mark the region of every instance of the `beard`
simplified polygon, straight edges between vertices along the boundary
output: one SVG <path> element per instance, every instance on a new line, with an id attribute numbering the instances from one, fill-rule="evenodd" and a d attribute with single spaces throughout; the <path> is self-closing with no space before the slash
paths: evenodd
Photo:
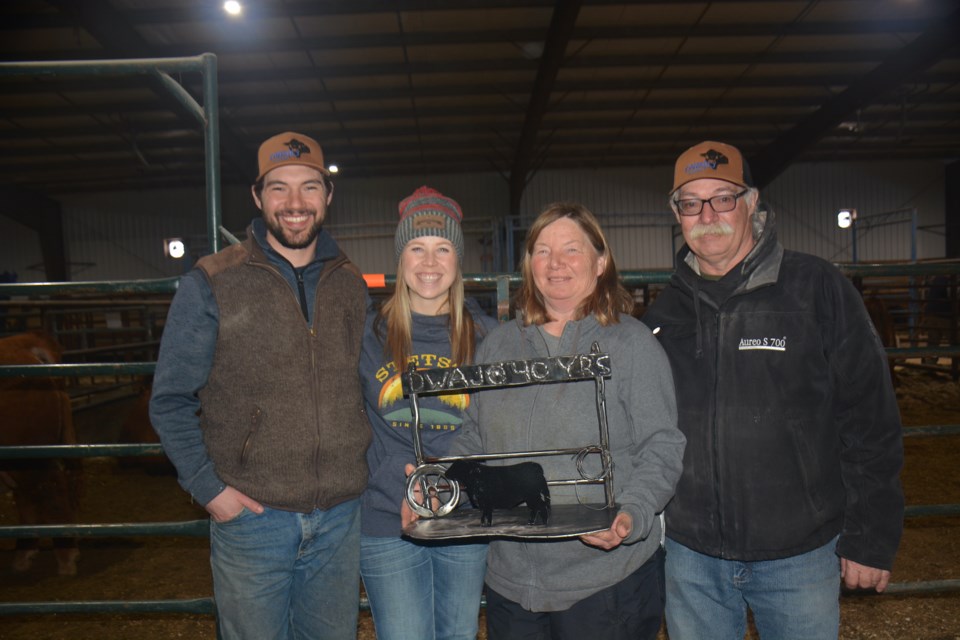
<path id="1" fill-rule="evenodd" d="M 290 249 L 302 249 L 310 245 L 317 237 L 322 227 L 322 218 L 315 209 L 281 209 L 268 216 L 262 216 L 270 234 L 284 247 Z M 283 227 L 279 220 L 281 215 L 307 215 L 313 217 L 313 224 L 305 230 L 293 233 Z"/>
<path id="2" fill-rule="evenodd" d="M 698 224 L 689 231 L 690 240 L 695 240 L 707 235 L 728 236 L 734 234 L 734 229 L 727 223 L 723 221 L 718 221 L 711 224 Z"/>

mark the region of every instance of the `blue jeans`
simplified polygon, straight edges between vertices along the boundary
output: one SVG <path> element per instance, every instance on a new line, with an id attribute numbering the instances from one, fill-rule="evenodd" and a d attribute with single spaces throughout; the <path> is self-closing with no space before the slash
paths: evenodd
<path id="1" fill-rule="evenodd" d="M 212 569 L 219 630 L 223 640 L 259 640 L 356 639 L 359 604 L 359 500 L 355 499 L 326 510 L 301 513 L 266 508 L 261 516 L 246 510 L 226 523 L 211 522 L 210 536 Z"/>
<path id="2" fill-rule="evenodd" d="M 475 640 L 478 632 L 478 617 L 486 566 L 487 544 L 445 543 L 416 543 L 400 538 L 361 536 L 360 570 L 369 601 L 378 640 Z"/>
<path id="3" fill-rule="evenodd" d="M 667 629 L 671 640 L 730 639 L 742 640 L 746 631 L 748 607 L 752 610 L 756 627 L 762 640 L 836 640 L 839 631 L 840 562 L 835 552 L 836 539 L 813 551 L 784 559 L 750 562 L 725 560 L 698 553 L 668 538 L 666 542 L 666 613 Z"/>

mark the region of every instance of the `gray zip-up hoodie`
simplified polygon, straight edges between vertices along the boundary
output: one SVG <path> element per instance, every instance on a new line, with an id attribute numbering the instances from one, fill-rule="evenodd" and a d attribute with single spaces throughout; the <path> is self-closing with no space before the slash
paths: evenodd
<path id="1" fill-rule="evenodd" d="M 605 384 L 611 451 L 613 456 L 615 501 L 633 520 L 633 529 L 625 543 L 610 552 L 586 545 L 578 539 L 528 542 L 501 540 L 491 541 L 486 582 L 496 591 L 531 611 L 560 611 L 601 590 L 618 583 L 640 567 L 658 548 L 661 532 L 659 515 L 670 499 L 680 476 L 685 439 L 678 429 L 672 373 L 664 351 L 648 329 L 632 317 L 621 315 L 619 323 L 603 328 L 593 316 L 566 324 L 557 349 L 550 353 L 538 326 L 523 327 L 519 321 L 509 322 L 490 333 L 477 351 L 477 363 L 587 353 L 595 340 L 611 360 L 612 374 Z M 485 390 L 474 395 L 451 455 L 576 447 L 599 442 L 599 426 L 593 380 Z M 603 488 L 598 485 L 577 487 L 551 487 L 551 504 L 604 503 Z M 562 456 L 536 458 L 549 480 L 578 478 L 575 461 Z M 599 456 L 587 456 L 586 473 L 599 473 Z"/>

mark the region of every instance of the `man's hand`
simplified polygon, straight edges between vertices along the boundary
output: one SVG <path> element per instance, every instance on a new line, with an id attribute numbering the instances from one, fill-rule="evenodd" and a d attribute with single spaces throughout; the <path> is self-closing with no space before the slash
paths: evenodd
<path id="1" fill-rule="evenodd" d="M 204 507 L 216 522 L 221 523 L 227 522 L 240 514 L 244 507 L 255 513 L 260 514 L 264 509 L 260 503 L 232 487 L 228 486 Z"/>
<path id="2" fill-rule="evenodd" d="M 846 588 L 851 589 L 869 589 L 874 588 L 878 593 L 882 593 L 886 588 L 889 583 L 891 575 L 890 571 L 869 567 L 845 558 L 841 558 L 841 577 Z"/>
<path id="3" fill-rule="evenodd" d="M 587 544 L 601 549 L 608 550 L 614 549 L 622 543 L 630 534 L 632 530 L 632 519 L 630 515 L 625 512 L 618 513 L 609 529 L 595 534 L 580 536 L 581 541 Z"/>

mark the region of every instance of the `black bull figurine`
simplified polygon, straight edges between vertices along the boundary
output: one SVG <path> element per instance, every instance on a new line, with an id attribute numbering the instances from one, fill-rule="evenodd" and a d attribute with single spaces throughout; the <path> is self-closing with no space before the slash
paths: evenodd
<path id="1" fill-rule="evenodd" d="M 538 518 L 541 524 L 546 525 L 548 520 L 550 507 L 550 495 L 541 465 L 534 462 L 525 462 L 513 465 L 501 466 L 489 466 L 471 461 L 458 460 L 453 462 L 444 474 L 448 480 L 458 482 L 468 494 L 472 505 L 482 511 L 481 518 L 481 526 L 491 526 L 493 509 L 505 509 L 514 507 L 524 501 L 529 509 L 529 525 L 537 524 Z"/>

